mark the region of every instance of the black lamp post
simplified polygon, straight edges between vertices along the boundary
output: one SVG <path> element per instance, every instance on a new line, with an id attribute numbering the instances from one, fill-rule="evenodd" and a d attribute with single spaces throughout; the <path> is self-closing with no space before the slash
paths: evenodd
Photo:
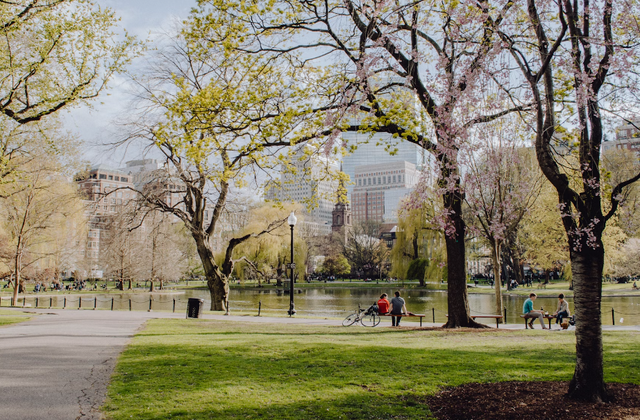
<path id="1" fill-rule="evenodd" d="M 297 219 L 293 211 L 292 211 L 288 218 L 288 223 L 291 229 L 291 262 L 289 266 L 291 270 L 290 289 L 290 307 L 288 313 L 290 317 L 296 313 L 294 303 L 294 271 L 295 267 L 294 258 L 294 237 L 293 235 L 294 231 L 294 227 L 297 221 Z"/>

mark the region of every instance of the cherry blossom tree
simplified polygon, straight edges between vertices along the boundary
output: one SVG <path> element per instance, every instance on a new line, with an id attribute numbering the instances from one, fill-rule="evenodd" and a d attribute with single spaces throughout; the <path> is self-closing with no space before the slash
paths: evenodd
<path id="1" fill-rule="evenodd" d="M 331 110 L 323 122 L 326 128 L 336 126 L 329 140 L 337 139 L 341 131 L 384 132 L 418 145 L 433 154 L 438 164 L 439 177 L 438 186 L 444 209 L 439 219 L 445 233 L 448 264 L 448 327 L 484 327 L 470 319 L 466 285 L 465 223 L 462 217 L 462 205 L 465 193 L 462 185 L 459 155 L 468 142 L 468 130 L 473 126 L 491 121 L 516 110 L 525 110 L 526 106 L 510 102 L 509 69 L 500 64 L 501 43 L 496 41 L 496 32 L 513 6 L 512 1 L 442 2 L 314 1 L 295 2 L 255 0 L 235 6 L 220 0 L 204 0 L 200 3 L 203 26 L 217 21 L 221 13 L 232 15 L 234 26 L 224 31 L 225 39 L 233 32 L 243 31 L 235 48 L 274 57 L 287 56 L 292 67 L 325 68 L 323 84 L 334 88 L 326 103 L 313 104 L 324 110 Z M 491 102 L 485 94 L 489 86 L 497 86 Z M 393 152 L 396 139 L 384 146 Z"/>
<path id="2" fill-rule="evenodd" d="M 540 192 L 542 178 L 540 172 L 535 165 L 533 153 L 525 148 L 517 130 L 517 121 L 506 118 L 488 126 L 478 128 L 477 135 L 484 138 L 480 146 L 469 158 L 468 170 L 465 180 L 467 190 L 466 201 L 477 222 L 479 234 L 489 243 L 491 249 L 492 263 L 495 282 L 496 314 L 501 315 L 503 311 L 501 286 L 502 258 L 502 247 L 508 237 L 516 232 L 522 220 Z"/>
<path id="3" fill-rule="evenodd" d="M 616 214 L 625 189 L 640 178 L 639 172 L 613 186 L 609 197 L 604 198 L 600 164 L 600 154 L 607 115 L 624 116 L 629 120 L 637 107 L 637 90 L 640 85 L 637 71 L 640 55 L 640 29 L 637 24 L 640 11 L 639 2 L 611 0 L 549 2 L 528 0 L 520 15 L 526 17 L 500 29 L 500 36 L 520 69 L 535 105 L 536 155 L 543 173 L 557 191 L 562 222 L 567 235 L 573 276 L 576 323 L 576 368 L 569 387 L 569 395 L 575 399 L 599 402 L 609 398 L 603 376 L 603 358 L 601 320 L 601 299 L 604 258 L 603 234 L 606 224 Z M 577 144 L 579 165 L 577 169 L 578 183 L 573 183 L 558 163 L 550 147 L 554 139 L 574 128 L 576 133 L 572 140 Z"/>

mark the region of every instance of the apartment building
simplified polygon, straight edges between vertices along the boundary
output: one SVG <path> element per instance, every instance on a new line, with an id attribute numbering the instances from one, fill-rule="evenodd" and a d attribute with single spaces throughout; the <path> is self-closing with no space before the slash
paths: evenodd
<path id="1" fill-rule="evenodd" d="M 86 246 L 84 252 L 84 257 L 88 260 L 91 267 L 91 276 L 102 276 L 99 264 L 101 238 L 104 238 L 104 231 L 111 217 L 119 213 L 136 196 L 136 192 L 126 189 L 134 187 L 131 177 L 121 170 L 100 164 L 92 167 L 86 177 L 78 179 L 77 184 L 80 191 L 84 196 L 88 223 Z"/>
<path id="2" fill-rule="evenodd" d="M 605 152 L 610 149 L 625 150 L 629 150 L 634 152 L 640 156 L 640 121 L 631 124 L 631 123 L 622 124 L 616 128 L 616 139 L 612 141 L 607 141 L 603 142 L 602 147 Z"/>

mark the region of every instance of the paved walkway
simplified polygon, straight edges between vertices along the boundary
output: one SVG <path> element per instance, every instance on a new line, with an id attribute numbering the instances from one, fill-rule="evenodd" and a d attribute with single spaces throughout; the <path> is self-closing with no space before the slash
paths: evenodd
<path id="1" fill-rule="evenodd" d="M 99 408 L 104 402 L 107 386 L 117 358 L 129 340 L 146 320 L 154 318 L 184 318 L 184 313 L 72 310 L 33 309 L 28 312 L 41 314 L 29 321 L 0 328 L 0 353 L 2 357 L 2 373 L 0 379 L 0 419 L 15 420 L 39 420 L 102 419 Z M 205 318 L 232 321 L 318 325 L 341 325 L 341 319 L 277 318 L 246 316 L 205 315 Z M 610 327 L 604 326 L 603 330 L 620 329 L 630 329 L 640 331 L 640 326 Z M 499 328 L 523 329 L 523 324 L 507 324 Z M 418 326 L 418 322 L 405 322 L 403 326 Z M 443 325 L 440 323 L 423 323 L 425 327 Z M 390 326 L 390 320 L 383 320 L 381 326 Z M 26 310 L 12 309 L 21 312 Z"/>
<path id="2" fill-rule="evenodd" d="M 99 408 L 104 401 L 107 385 L 117 357 L 128 341 L 147 319 L 164 315 L 155 313 L 63 310 L 32 310 L 41 314 L 26 322 L 0 328 L 0 353 L 2 357 L 2 371 L 0 383 L 0 418 L 9 420 L 43 420 L 101 419 Z"/>

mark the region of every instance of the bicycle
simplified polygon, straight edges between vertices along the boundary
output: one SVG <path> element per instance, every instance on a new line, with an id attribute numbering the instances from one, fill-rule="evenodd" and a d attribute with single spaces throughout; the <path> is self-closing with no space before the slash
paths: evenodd
<path id="1" fill-rule="evenodd" d="M 353 313 L 347 316 L 344 320 L 342 324 L 343 326 L 347 327 L 359 322 L 366 327 L 373 327 L 377 326 L 380 322 L 380 318 L 375 309 L 373 305 L 366 309 L 361 309 L 360 305 L 358 305 L 358 309 Z"/>

